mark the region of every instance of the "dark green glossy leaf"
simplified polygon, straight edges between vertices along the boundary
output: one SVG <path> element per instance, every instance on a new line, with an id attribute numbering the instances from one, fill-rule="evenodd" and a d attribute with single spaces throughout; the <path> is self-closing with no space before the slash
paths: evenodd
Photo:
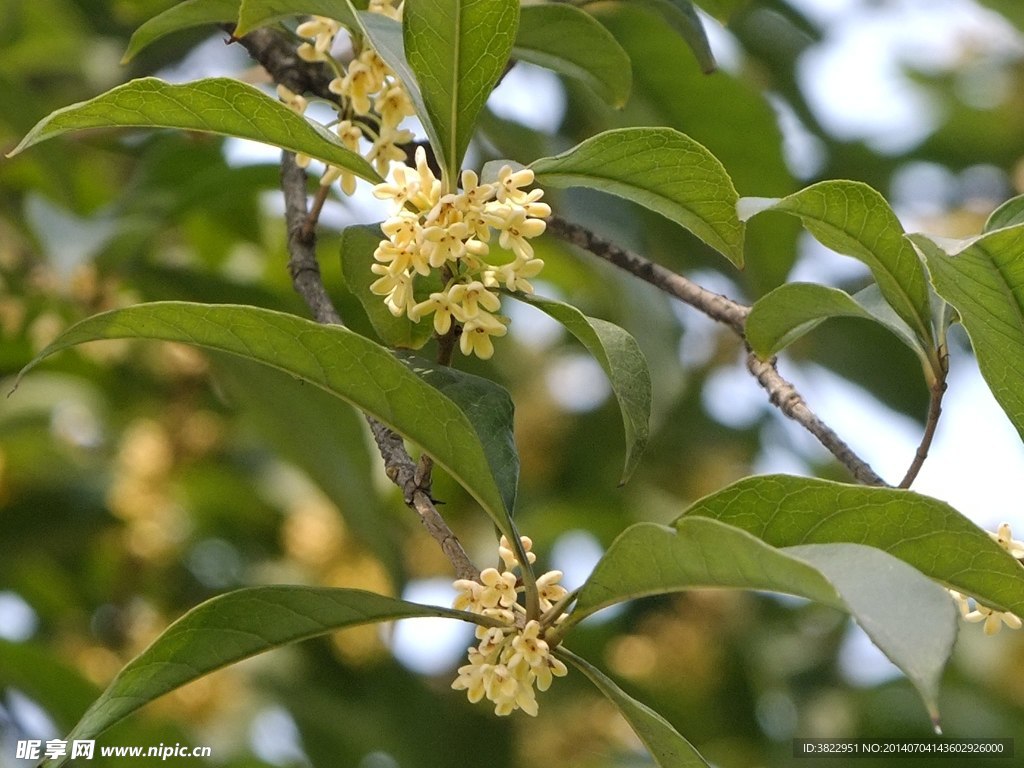
<path id="1" fill-rule="evenodd" d="M 241 36 L 255 29 L 287 17 L 314 15 L 330 18 L 340 22 L 351 29 L 357 26 L 355 10 L 347 0 L 241 0 L 238 15 L 238 23 L 235 34 Z"/>
<path id="2" fill-rule="evenodd" d="M 989 216 L 983 228 L 984 234 L 999 229 L 1017 225 L 1024 224 L 1024 195 L 1019 195 L 1003 203 Z"/>
<path id="3" fill-rule="evenodd" d="M 859 259 L 869 267 L 883 295 L 897 313 L 912 329 L 924 348 L 930 350 L 934 348 L 928 285 L 923 266 L 912 246 L 905 238 L 902 226 L 887 202 L 877 191 L 860 182 L 838 180 L 820 182 L 782 199 L 744 198 L 740 205 L 744 220 L 764 210 L 779 210 L 798 216 L 807 230 L 825 246 L 845 255 Z"/>
<path id="4" fill-rule="evenodd" d="M 153 127 L 200 131 L 255 140 L 294 152 L 307 154 L 348 170 L 363 179 L 378 183 L 382 179 L 363 157 L 345 148 L 333 134 L 311 123 L 282 104 L 253 87 L 230 78 L 212 78 L 179 85 L 170 84 L 155 78 L 145 78 L 129 82 L 92 99 L 56 111 L 38 123 L 9 155 L 14 155 L 38 143 L 71 131 L 93 128 L 131 127 Z"/>
<path id="5" fill-rule="evenodd" d="M 559 657 L 573 665 L 582 673 L 614 704 L 649 751 L 659 768 L 708 768 L 708 764 L 691 744 L 683 737 L 658 713 L 627 694 L 603 673 L 587 661 L 564 648 L 560 648 L 555 651 Z"/>
<path id="6" fill-rule="evenodd" d="M 370 291 L 370 285 L 379 277 L 370 270 L 375 261 L 373 254 L 382 238 L 379 225 L 359 225 L 346 227 L 342 237 L 341 254 L 342 270 L 346 285 L 363 307 L 375 332 L 386 346 L 419 350 L 432 336 L 433 328 L 429 319 L 415 324 L 405 316 L 395 317 L 387 308 L 382 297 Z M 427 278 L 417 275 L 417 288 Z"/>
<path id="7" fill-rule="evenodd" d="M 651 377 L 645 357 L 635 339 L 623 329 L 612 323 L 587 316 L 571 305 L 535 296 L 514 293 L 514 297 L 540 309 L 559 322 L 588 349 L 607 374 L 621 411 L 626 441 L 626 456 L 621 485 L 628 481 L 639 462 L 648 441 L 652 391 Z"/>
<path id="8" fill-rule="evenodd" d="M 993 394 L 1024 440 L 1024 257 L 1024 224 L 994 230 L 972 241 L 952 255 L 924 236 L 914 235 L 909 237 L 923 252 L 937 292 L 957 310 L 971 340 L 981 371 Z"/>
<path id="9" fill-rule="evenodd" d="M 853 297 L 844 291 L 817 284 L 803 283 L 791 283 L 783 285 L 761 298 L 753 305 L 745 326 L 746 337 L 753 351 L 764 360 L 770 358 L 827 319 L 837 317 L 855 317 L 877 322 L 890 330 L 926 363 L 927 357 L 913 333 L 900 318 L 890 311 L 887 316 L 878 312 L 889 307 L 881 299 L 877 287 L 872 286 Z"/>
<path id="10" fill-rule="evenodd" d="M 578 79 L 596 92 L 601 98 L 614 107 L 623 107 L 629 96 L 632 78 L 631 64 L 627 54 L 607 29 L 588 14 L 570 5 L 547 4 L 543 5 L 527 5 L 522 8 L 518 33 L 512 52 L 513 58 L 545 67 L 564 75 Z"/>
<path id="11" fill-rule="evenodd" d="M 601 133 L 558 155 L 534 161 L 530 166 L 534 170 L 538 184 L 559 187 L 588 187 L 623 197 L 660 214 L 690 231 L 739 266 L 743 263 L 743 225 L 736 213 L 737 193 L 725 168 L 705 147 L 684 134 L 669 128 L 623 128 Z"/>
<path id="12" fill-rule="evenodd" d="M 122 59 L 122 64 L 127 63 L 143 49 L 164 36 L 185 29 L 224 22 L 233 22 L 239 13 L 239 0 L 184 0 L 145 22 L 133 33 Z"/>
<path id="13" fill-rule="evenodd" d="M 273 649 L 347 627 L 414 617 L 443 617 L 488 624 L 486 617 L 445 608 L 420 605 L 365 591 L 301 586 L 267 586 L 248 588 L 216 597 L 194 608 L 168 627 L 149 647 L 122 669 L 99 698 L 92 705 L 66 739 L 90 739 L 149 702 L 211 672 Z M 57 768 L 66 763 L 67 757 L 43 764 Z"/>
<path id="14" fill-rule="evenodd" d="M 438 134 L 430 139 L 451 188 L 456 180 L 480 111 L 505 68 L 516 36 L 520 5 L 518 0 L 407 0 L 404 6 L 403 24 L 405 52 L 419 87 L 430 123 Z"/>
<path id="15" fill-rule="evenodd" d="M 1024 615 L 1024 569 L 982 530 L 944 502 L 906 490 L 849 485 L 824 480 L 781 475 L 749 477 L 694 503 L 680 518 L 709 517 L 747 531 L 774 547 L 830 543 L 856 543 L 875 547 L 907 562 L 928 576 L 995 609 Z"/>
<path id="16" fill-rule="evenodd" d="M 178 302 L 159 302 L 116 310 L 91 317 L 66 330 L 25 368 L 25 372 L 51 354 L 87 341 L 111 338 L 144 338 L 177 341 L 236 354 L 274 367 L 314 384 L 359 408 L 421 446 L 478 500 L 502 532 L 512 537 L 510 517 L 514 505 L 518 464 L 510 465 L 512 405 L 506 391 L 489 381 L 450 370 L 443 377 L 423 365 L 424 377 L 381 346 L 340 326 L 324 326 L 295 316 L 249 306 L 207 305 Z M 476 425 L 467 414 L 467 409 L 492 415 L 489 421 Z"/>

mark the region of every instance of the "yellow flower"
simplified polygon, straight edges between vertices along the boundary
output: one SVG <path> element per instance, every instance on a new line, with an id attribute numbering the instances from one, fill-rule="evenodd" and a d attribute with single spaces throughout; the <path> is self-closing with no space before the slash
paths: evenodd
<path id="1" fill-rule="evenodd" d="M 500 572 L 493 568 L 486 568 L 481 573 L 481 580 L 483 588 L 479 603 L 487 608 L 494 608 L 500 605 L 506 608 L 516 604 L 516 576 L 509 572 Z"/>
<path id="2" fill-rule="evenodd" d="M 468 321 L 488 312 L 496 312 L 500 310 L 500 300 L 498 296 L 485 287 L 481 281 L 472 281 L 464 284 L 457 284 L 451 288 L 448 295 L 452 302 L 461 306 L 462 314 Z M 494 318 L 494 322 L 483 321 L 483 326 L 496 329 L 500 325 L 502 330 L 494 335 L 504 335 L 504 326 Z"/>
<path id="3" fill-rule="evenodd" d="M 507 568 L 510 569 L 519 563 L 514 550 L 511 547 L 510 541 L 503 535 L 500 537 L 498 551 L 500 557 Z M 531 564 L 536 561 L 536 555 L 531 552 L 533 542 L 528 536 L 520 536 L 520 540 L 528 560 Z"/>
<path id="4" fill-rule="evenodd" d="M 564 574 L 556 569 L 543 574 L 537 578 L 536 582 L 542 610 L 548 611 L 568 594 L 568 590 L 558 583 Z"/>
<path id="5" fill-rule="evenodd" d="M 459 321 L 462 309 L 450 301 L 446 292 L 433 292 L 428 299 L 413 306 L 408 315 L 413 322 L 418 322 L 421 318 L 433 313 L 434 317 L 433 323 L 436 334 L 443 335 L 450 331 L 453 317 Z"/>
<path id="6" fill-rule="evenodd" d="M 1018 560 L 1024 558 L 1024 542 L 1019 541 L 1012 538 L 1012 531 L 1009 523 L 1003 522 L 998 528 L 997 533 L 989 533 L 990 537 L 1001 545 L 1000 546 Z"/>
<path id="7" fill-rule="evenodd" d="M 515 203 L 525 202 L 528 194 L 519 188 L 532 184 L 534 180 L 534 173 L 531 169 L 525 168 L 515 171 L 508 164 L 500 168 L 498 182 L 495 186 L 498 201 L 502 203 L 509 201 Z"/>

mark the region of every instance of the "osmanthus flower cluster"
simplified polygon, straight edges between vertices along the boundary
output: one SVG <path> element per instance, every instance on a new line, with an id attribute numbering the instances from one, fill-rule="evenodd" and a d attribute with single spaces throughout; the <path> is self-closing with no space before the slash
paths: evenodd
<path id="1" fill-rule="evenodd" d="M 506 321 L 498 314 L 501 307 L 498 289 L 533 293 L 529 280 L 541 272 L 544 262 L 535 256 L 529 240 L 543 234 L 551 208 L 541 201 L 542 189 L 525 190 L 534 180 L 533 170 L 503 166 L 495 183 L 481 183 L 475 171 L 463 171 L 461 191 L 446 193 L 427 163 L 422 146 L 417 151 L 415 169 L 403 164 L 394 166 L 389 181 L 373 188 L 376 198 L 393 201 L 393 214 L 381 226 L 384 238 L 373 255 L 378 263 L 371 268 L 379 277 L 371 286 L 371 291 L 384 297 L 385 304 L 395 317 L 406 316 L 415 323 L 432 314 L 435 332 L 442 335 L 449 332 L 454 321 L 461 325 L 460 348 L 463 354 L 488 359 L 494 354 L 492 338 L 506 335 Z M 441 270 L 445 285 L 424 300 L 416 299 L 414 286 L 417 276 L 427 277 L 435 270 Z M 494 262 L 488 259 L 493 233 L 497 233 L 498 244 L 512 254 L 512 261 Z"/>
<path id="2" fill-rule="evenodd" d="M 459 593 L 452 605 L 456 608 L 487 616 L 500 622 L 501 626 L 476 628 L 479 644 L 468 649 L 468 664 L 460 667 L 451 688 L 466 691 L 470 701 L 475 703 L 485 698 L 494 703 L 496 715 L 506 716 L 519 708 L 531 716 L 537 716 L 538 708 L 535 690 L 546 691 L 554 678 L 567 675 L 567 667 L 554 656 L 544 636 L 546 629 L 565 618 L 556 607 L 568 592 L 559 582 L 563 574 L 559 571 L 550 571 L 537 578 L 541 620 L 525 619 L 525 609 L 519 602 L 520 587 L 515 571 L 519 564 L 504 535 L 499 545 L 499 554 L 505 566 L 504 572 L 490 567 L 481 572 L 480 581 L 458 580 L 453 584 Z M 530 563 L 534 562 L 530 538 L 520 537 Z"/>
<path id="3" fill-rule="evenodd" d="M 298 57 L 311 62 L 323 62 L 333 69 L 336 75 L 327 88 L 344 99 L 334 130 L 345 147 L 359 154 L 361 140 L 365 139 L 371 145 L 364 155 L 382 176 L 386 175 L 391 162 L 405 158 L 401 145 L 411 142 L 414 137 L 411 131 L 399 128 L 400 123 L 415 112 L 412 102 L 400 80 L 373 49 L 367 45 L 356 51 L 353 59 L 345 67 L 331 55 L 335 39 L 343 27 L 338 21 L 320 16 L 315 16 L 296 27 L 296 34 L 305 41 L 297 49 Z M 340 180 L 343 193 L 350 195 L 356 190 L 356 176 L 341 168 L 329 166 L 320 181 L 325 186 Z M 297 113 L 303 114 L 308 106 L 308 99 L 279 84 L 277 91 L 279 98 Z M 368 10 L 396 19 L 401 19 L 401 3 L 396 7 L 391 0 L 371 0 Z M 311 159 L 300 154 L 296 159 L 299 166 L 306 167 Z"/>
<path id="4" fill-rule="evenodd" d="M 1020 629 L 1024 624 L 1020 617 L 1012 613 L 997 611 L 974 601 L 972 606 L 972 599 L 954 590 L 949 590 L 959 609 L 963 620 L 973 623 L 984 622 L 983 630 L 986 635 L 996 634 L 1004 625 L 1011 629 Z M 1004 522 L 998 528 L 996 533 L 989 533 L 990 537 L 1020 563 L 1024 558 L 1024 542 L 1012 538 L 1012 531 L 1010 525 Z"/>

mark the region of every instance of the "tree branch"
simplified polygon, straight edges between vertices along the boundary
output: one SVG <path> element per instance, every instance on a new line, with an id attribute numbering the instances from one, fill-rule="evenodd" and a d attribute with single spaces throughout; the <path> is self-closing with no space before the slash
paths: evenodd
<path id="1" fill-rule="evenodd" d="M 282 158 L 281 175 L 288 235 L 289 269 L 295 289 L 305 301 L 315 319 L 323 324 L 342 324 L 342 320 L 324 286 L 315 252 L 315 233 L 306 229 L 309 216 L 307 208 L 306 174 L 296 163 L 294 154 L 285 151 Z M 479 572 L 457 538 L 440 515 L 430 494 L 430 474 L 420 470 L 407 451 L 402 438 L 377 420 L 365 415 L 384 462 L 386 474 L 402 491 L 405 503 L 418 514 L 428 533 L 436 540 L 454 568 L 457 579 L 478 579 Z"/>
<path id="2" fill-rule="evenodd" d="M 548 220 L 548 231 L 646 281 L 730 328 L 741 338 L 745 338 L 745 323 L 751 308 L 725 296 L 710 291 L 684 277 L 598 236 L 588 229 L 552 215 Z M 810 433 L 863 484 L 881 486 L 887 485 L 843 440 L 810 409 L 796 388 L 779 374 L 774 359 L 764 362 L 751 352 L 748 356 L 747 368 L 768 395 L 769 401 L 788 417 L 800 424 Z"/>

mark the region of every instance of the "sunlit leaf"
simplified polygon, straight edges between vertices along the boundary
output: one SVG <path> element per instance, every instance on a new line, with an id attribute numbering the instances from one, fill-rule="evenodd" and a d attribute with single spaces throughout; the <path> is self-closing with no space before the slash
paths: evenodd
<path id="1" fill-rule="evenodd" d="M 559 322 L 588 349 L 607 374 L 621 412 L 626 440 L 626 457 L 621 483 L 628 481 L 639 462 L 648 441 L 652 391 L 651 376 L 644 355 L 636 341 L 630 334 L 615 324 L 587 316 L 571 305 L 539 297 L 515 293 L 515 297 L 540 309 Z"/>
<path id="2" fill-rule="evenodd" d="M 938 683 L 956 635 L 956 609 L 945 590 L 905 563 L 878 549 L 858 544 L 815 545 L 777 549 L 745 531 L 708 518 L 683 517 L 672 527 L 648 523 L 635 524 L 622 533 L 600 560 L 579 595 L 572 623 L 603 607 L 629 599 L 687 589 L 724 587 L 772 591 L 804 597 L 849 612 L 875 642 L 918 688 L 933 718 L 937 718 Z"/>
<path id="3" fill-rule="evenodd" d="M 406 55 L 419 87 L 430 123 L 438 133 L 430 141 L 451 184 L 456 179 L 480 111 L 505 68 L 516 36 L 520 5 L 518 0 L 409 0 L 404 4 L 403 26 Z"/>
<path id="4" fill-rule="evenodd" d="M 555 654 L 574 666 L 590 680 L 616 707 L 643 743 L 660 768 L 708 768 L 708 764 L 691 744 L 683 737 L 658 713 L 627 694 L 602 672 L 587 661 L 564 648 L 559 648 Z"/>
<path id="5" fill-rule="evenodd" d="M 883 197 L 868 185 L 859 182 L 837 180 L 820 182 L 782 199 L 745 198 L 740 204 L 741 216 L 744 220 L 764 210 L 784 211 L 799 217 L 808 231 L 825 246 L 845 255 L 859 259 L 869 267 L 883 295 L 897 313 L 912 329 L 924 348 L 930 350 L 934 347 L 927 279 L 921 262 L 913 248 L 906 239 L 900 222 Z"/>
<path id="6" fill-rule="evenodd" d="M 489 381 L 451 370 L 442 375 L 425 364 L 419 365 L 422 375 L 381 346 L 342 327 L 321 325 L 292 315 L 246 306 L 162 302 L 138 305 L 93 316 L 66 330 L 28 365 L 23 373 L 51 354 L 87 341 L 114 338 L 144 338 L 177 341 L 236 354 L 271 366 L 314 384 L 359 408 L 421 446 L 479 501 L 503 533 L 511 536 L 510 514 L 514 505 L 518 467 L 510 455 L 513 406 L 507 392 Z M 467 409 L 491 415 L 488 422 L 477 425 L 467 414 Z"/>
<path id="7" fill-rule="evenodd" d="M 123 668 L 68 735 L 67 740 L 90 739 L 149 702 L 211 672 L 261 653 L 347 627 L 417 617 L 443 617 L 488 624 L 486 617 L 445 608 L 420 605 L 365 591 L 301 586 L 264 586 L 244 589 L 216 597 L 194 608 L 171 625 L 144 651 Z M 64 757 L 43 764 L 55 768 L 68 762 Z"/>
<path id="8" fill-rule="evenodd" d="M 994 230 L 974 240 L 951 255 L 923 235 L 909 236 L 924 254 L 937 292 L 957 310 L 971 340 L 981 372 L 997 400 L 1024 440 L 1024 258 L 1024 224 Z"/>
<path id="9" fill-rule="evenodd" d="M 844 291 L 817 284 L 805 283 L 790 283 L 779 287 L 758 300 L 752 307 L 745 326 L 746 337 L 753 351 L 763 359 L 768 359 L 810 331 L 826 319 L 838 317 L 849 317 L 865 319 L 877 322 L 890 330 L 923 360 L 927 361 L 927 355 L 921 348 L 914 334 L 899 317 L 890 311 L 888 316 L 878 311 L 889 308 L 881 299 L 876 285 L 852 297 Z"/>
<path id="10" fill-rule="evenodd" d="M 164 36 L 185 29 L 224 22 L 233 22 L 238 14 L 240 0 L 184 0 L 145 22 L 133 33 L 122 59 L 122 64 L 128 63 L 132 59 L 143 49 Z"/>
<path id="11" fill-rule="evenodd" d="M 709 517 L 747 531 L 774 547 L 829 543 L 856 543 L 875 547 L 909 563 L 924 574 L 960 592 L 977 597 L 985 606 L 1024 615 L 1024 569 L 980 528 L 944 502 L 907 490 L 850 485 L 818 479 L 779 475 L 749 477 L 694 503 L 681 518 Z"/>
<path id="12" fill-rule="evenodd" d="M 542 5 L 527 5 L 522 8 L 518 33 L 512 52 L 513 58 L 548 68 L 560 74 L 579 79 L 612 106 L 622 107 L 628 99 L 632 80 L 631 64 L 627 54 L 607 29 L 588 14 L 571 5 L 546 4 Z"/>
<path id="13" fill-rule="evenodd" d="M 739 266 L 743 263 L 743 225 L 736 214 L 737 194 L 726 169 L 705 147 L 684 134 L 669 128 L 623 128 L 601 133 L 556 156 L 538 159 L 530 165 L 539 184 L 557 187 L 587 187 L 623 197 L 660 214 L 690 231 Z"/>
<path id="14" fill-rule="evenodd" d="M 254 140 L 294 152 L 307 154 L 348 170 L 363 179 L 378 182 L 382 179 L 364 158 L 344 147 L 334 135 L 308 121 L 281 103 L 251 86 L 230 78 L 211 78 L 180 85 L 170 84 L 155 78 L 144 78 L 129 82 L 92 99 L 57 110 L 36 125 L 9 155 L 14 155 L 38 143 L 71 131 L 93 128 L 136 127 L 169 128 L 207 132 Z"/>
<path id="15" fill-rule="evenodd" d="M 429 319 L 415 324 L 406 316 L 394 317 L 386 306 L 382 296 L 370 292 L 370 286 L 379 276 L 371 271 L 371 266 L 376 262 L 373 255 L 382 238 L 380 227 L 376 225 L 354 225 L 346 228 L 342 235 L 341 256 L 342 269 L 346 285 L 363 307 L 375 332 L 386 346 L 419 349 L 432 337 L 433 327 Z M 428 292 L 420 287 L 429 278 L 417 276 L 417 287 Z M 439 281 L 434 278 L 435 290 L 440 290 Z"/>
<path id="16" fill-rule="evenodd" d="M 999 229 L 1017 225 L 1024 224 L 1024 195 L 1020 195 L 1006 201 L 990 214 L 983 228 L 984 234 Z"/>

